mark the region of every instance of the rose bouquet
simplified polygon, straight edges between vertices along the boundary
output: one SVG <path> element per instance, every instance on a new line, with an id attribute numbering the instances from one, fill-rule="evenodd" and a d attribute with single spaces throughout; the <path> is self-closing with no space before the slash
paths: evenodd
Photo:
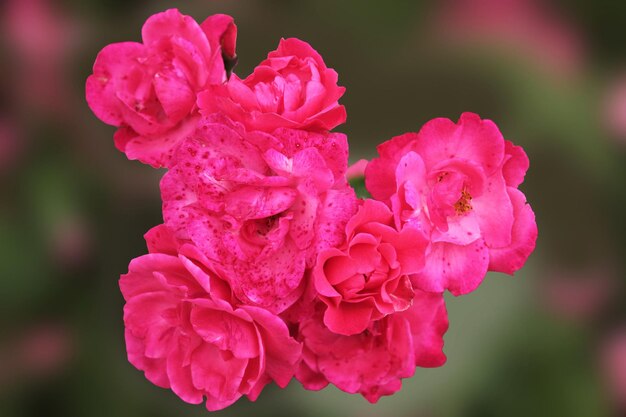
<path id="1" fill-rule="evenodd" d="M 142 28 L 143 43 L 126 42 L 109 45 L 99 53 L 86 86 L 87 102 L 97 117 L 118 128 L 114 136 L 115 146 L 132 159 L 167 170 L 160 183 L 164 223 L 145 233 L 149 253 L 131 261 L 128 273 L 121 276 L 120 287 L 125 300 L 124 319 L 128 360 L 154 384 L 172 390 L 187 403 L 205 403 L 209 411 L 225 408 L 244 395 L 254 401 L 270 381 L 284 388 L 294 376 L 307 389 L 318 390 L 330 383 L 349 393 L 360 393 L 371 402 L 400 390 L 402 379 L 412 376 L 416 368 L 444 365 L 443 336 L 449 326 L 442 292 L 460 295 L 476 290 L 489 270 L 511 274 L 521 268 L 534 248 L 537 232 L 534 215 L 519 187 L 530 163 L 523 149 L 504 139 L 494 123 L 467 112 L 456 123 L 444 118 L 429 121 L 419 132 L 400 135 L 378 146 L 378 157 L 349 167 L 347 136 L 330 131 L 347 120 L 345 108 L 337 102 L 346 89 L 337 85 L 338 75 L 309 44 L 297 39 L 284 39 L 246 79 L 230 72 L 236 62 L 236 26 L 229 15 L 213 15 L 200 24 L 174 9 L 150 17 Z M 363 179 L 370 198 L 358 198 L 349 180 Z"/>

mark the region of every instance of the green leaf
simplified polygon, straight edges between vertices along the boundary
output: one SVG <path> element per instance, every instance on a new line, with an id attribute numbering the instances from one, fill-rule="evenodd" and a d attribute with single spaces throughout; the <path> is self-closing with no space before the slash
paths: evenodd
<path id="1" fill-rule="evenodd" d="M 359 177 L 349 180 L 349 183 L 354 190 L 358 198 L 366 199 L 371 197 L 370 193 L 367 190 L 365 186 L 365 181 L 364 177 Z"/>

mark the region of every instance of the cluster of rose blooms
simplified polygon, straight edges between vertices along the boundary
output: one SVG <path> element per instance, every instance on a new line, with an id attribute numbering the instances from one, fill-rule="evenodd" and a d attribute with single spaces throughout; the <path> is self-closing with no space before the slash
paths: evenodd
<path id="1" fill-rule="evenodd" d="M 104 122 L 119 127 L 114 136 L 115 145 L 130 158 L 167 170 L 160 183 L 164 222 L 145 234 L 149 254 L 134 259 L 119 284 L 125 300 L 124 319 L 128 359 L 155 385 L 173 390 L 184 402 L 205 403 L 209 410 L 223 409 L 244 395 L 253 401 L 270 381 L 284 388 L 294 376 L 307 389 L 318 390 L 330 383 L 349 393 L 359 393 L 373 402 L 400 389 L 402 379 L 412 376 L 416 367 L 436 367 L 444 364 L 443 337 L 449 325 L 442 292 L 463 295 L 475 290 L 489 270 L 511 274 L 522 266 L 534 248 L 537 231 L 533 212 L 518 188 L 530 163 L 523 150 L 504 139 L 494 123 L 467 112 L 455 123 L 447 119 L 432 119 L 419 132 L 400 135 L 378 146 L 379 157 L 348 169 L 348 145 L 346 135 L 330 131 L 346 120 L 346 110 L 337 102 L 346 89 L 337 85 L 338 76 L 309 44 L 297 39 L 283 39 L 245 80 L 230 72 L 235 62 L 236 27 L 229 15 L 213 15 L 200 24 L 174 9 L 149 17 L 142 30 L 143 43 L 129 42 L 110 44 L 99 53 L 85 88 L 91 110 Z M 371 198 L 358 199 L 347 178 L 363 174 Z"/>

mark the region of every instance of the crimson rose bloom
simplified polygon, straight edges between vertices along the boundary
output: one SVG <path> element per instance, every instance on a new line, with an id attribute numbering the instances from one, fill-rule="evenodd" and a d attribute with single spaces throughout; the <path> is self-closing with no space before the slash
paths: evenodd
<path id="1" fill-rule="evenodd" d="M 346 227 L 347 241 L 344 249 L 329 248 L 320 252 L 313 274 L 314 283 L 320 298 L 328 307 L 324 315 L 324 323 L 333 332 L 346 335 L 359 334 L 366 329 L 371 321 L 380 319 L 386 315 L 405 310 L 410 307 L 414 294 L 409 275 L 420 271 L 424 265 L 424 254 L 428 243 L 422 232 L 413 227 L 408 226 L 398 233 L 393 224 L 393 213 L 384 203 L 369 199 L 364 201 L 358 212 L 348 223 Z"/>
<path id="2" fill-rule="evenodd" d="M 303 358 L 296 373 L 296 377 L 306 389 L 317 390 L 324 388 L 329 382 L 349 393 L 361 393 L 369 402 L 376 402 L 382 395 L 391 395 L 401 388 L 403 378 L 412 377 L 416 367 L 437 367 L 445 364 L 446 358 L 442 350 L 444 343 L 443 336 L 448 328 L 448 318 L 442 294 L 429 293 L 417 290 L 411 306 L 405 311 L 388 315 L 380 320 L 371 322 L 365 331 L 349 336 L 333 333 L 323 325 L 320 310 L 317 315 L 302 320 L 299 329 L 299 337 L 303 342 Z"/>
<path id="3" fill-rule="evenodd" d="M 522 181 L 528 166 L 528 158 L 522 149 L 505 140 L 494 123 L 471 113 L 464 113 L 457 124 L 443 118 L 431 120 L 417 133 L 408 133 L 394 138 L 378 146 L 379 157 L 369 163 L 365 172 L 366 187 L 375 199 L 385 201 L 392 206 L 398 227 L 409 225 L 419 228 L 430 237 L 431 244 L 427 250 L 425 268 L 412 276 L 413 285 L 426 291 L 440 292 L 447 289 L 456 295 L 472 292 L 482 281 L 487 270 L 512 273 L 522 267 L 535 246 L 537 231 L 534 215 L 524 196 L 517 188 Z"/>
<path id="4" fill-rule="evenodd" d="M 127 359 L 155 385 L 170 389 L 186 403 L 204 403 L 209 411 L 224 409 L 245 395 L 253 402 L 270 381 L 284 388 L 294 375 L 306 389 L 319 390 L 330 383 L 349 393 L 361 393 L 370 403 L 401 389 L 402 379 L 413 375 L 416 367 L 436 367 L 444 364 L 443 337 L 449 326 L 443 291 L 459 295 L 475 290 L 489 270 L 512 274 L 521 268 L 534 248 L 537 232 L 534 214 L 519 187 L 530 164 L 523 149 L 505 140 L 493 122 L 465 112 L 456 124 L 447 119 L 432 119 L 417 133 L 405 133 L 378 146 L 379 158 L 362 160 L 348 168 L 348 137 L 330 131 L 347 120 L 345 108 L 338 103 L 346 89 L 338 85 L 338 75 L 306 41 L 285 38 L 244 80 L 231 73 L 236 59 L 237 28 L 229 15 L 213 15 L 201 24 L 173 9 L 151 16 L 142 27 L 142 42 L 113 43 L 100 51 L 86 85 L 86 99 L 94 114 L 104 122 L 117 127 L 114 143 L 128 158 L 167 169 L 160 182 L 164 223 L 145 234 L 149 253 L 133 260 L 118 282 L 125 301 L 124 318 Z M 358 190 L 362 176 L 372 199 L 359 200 L 350 180 Z"/>
<path id="5" fill-rule="evenodd" d="M 334 70 L 327 68 L 321 56 L 307 43 L 298 39 L 292 38 L 281 40 L 277 49 L 269 54 L 267 59 L 260 63 L 251 75 L 243 80 L 233 74 L 227 84 L 210 88 L 198 96 L 198 104 L 202 113 L 206 115 L 220 111 L 232 119 L 244 123 L 248 129 L 271 132 L 280 127 L 295 128 L 310 130 L 330 130 L 346 121 L 346 112 L 344 106 L 338 104 L 338 99 L 345 93 L 345 88 L 337 86 L 338 76 Z"/>
<path id="6" fill-rule="evenodd" d="M 300 344 L 290 337 L 287 327 L 281 319 L 265 310 L 256 307 L 231 305 L 233 298 L 226 282 L 217 277 L 208 266 L 208 261 L 190 244 L 179 246 L 166 228 L 160 225 L 145 236 L 151 250 L 162 250 L 135 259 L 130 263 L 129 272 L 120 278 L 120 287 L 126 301 L 124 309 L 125 336 L 129 361 L 137 368 L 144 371 L 146 378 L 159 387 L 170 388 L 184 401 L 197 404 L 206 399 L 206 407 L 211 411 L 221 409 L 233 403 L 244 394 L 254 401 L 267 383 L 273 380 L 281 387 L 285 387 L 291 378 L 301 353 Z"/>
<path id="7" fill-rule="evenodd" d="M 175 164 L 160 182 L 165 223 L 174 230 L 179 238 L 191 240 L 212 261 L 222 277 L 228 280 L 236 295 L 243 302 L 262 307 L 278 314 L 294 303 L 302 294 L 305 269 L 313 266 L 319 250 L 340 244 L 344 238 L 345 225 L 356 210 L 356 195 L 345 179 L 348 151 L 346 135 L 337 133 L 320 133 L 279 128 L 272 135 L 260 132 L 248 132 L 240 125 L 214 115 L 201 121 L 197 131 L 183 142 L 175 156 Z"/>
<path id="8" fill-rule="evenodd" d="M 176 144 L 194 129 L 198 119 L 196 101 L 198 92 L 213 84 L 220 84 L 226 81 L 227 75 L 223 59 L 231 59 L 235 52 L 236 28 L 231 17 L 224 15 L 212 15 L 200 25 L 189 16 L 182 15 L 176 8 L 151 16 L 145 23 L 142 30 L 143 43 L 131 42 L 114 43 L 107 46 L 97 55 L 92 74 L 87 80 L 86 87 L 87 102 L 97 117 L 107 124 L 120 127 L 115 136 L 115 145 L 131 159 L 137 159 L 156 167 L 168 166 L 170 156 Z"/>

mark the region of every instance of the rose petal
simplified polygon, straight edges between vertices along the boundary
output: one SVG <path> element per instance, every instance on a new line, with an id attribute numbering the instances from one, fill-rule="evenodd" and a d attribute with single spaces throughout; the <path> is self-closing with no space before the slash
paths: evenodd
<path id="1" fill-rule="evenodd" d="M 430 252 L 426 256 L 426 264 L 422 271 L 412 276 L 414 286 L 424 291 L 440 293 L 447 289 L 454 295 L 466 294 L 476 289 L 485 277 L 489 260 L 489 251 L 482 240 L 478 240 L 468 245 L 462 246 L 441 242 L 431 244 Z"/>

